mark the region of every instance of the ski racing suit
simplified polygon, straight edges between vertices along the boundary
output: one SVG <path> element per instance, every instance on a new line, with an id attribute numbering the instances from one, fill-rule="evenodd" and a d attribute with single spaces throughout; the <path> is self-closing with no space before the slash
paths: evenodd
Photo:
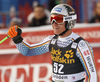
<path id="1" fill-rule="evenodd" d="M 87 74 L 88 78 L 87 82 L 97 82 L 97 74 L 95 66 L 93 52 L 92 48 L 89 43 L 78 35 L 73 32 L 68 36 L 63 38 L 61 38 L 59 37 L 54 35 L 50 36 L 49 36 L 42 41 L 42 42 L 35 44 L 31 45 L 27 43 L 24 41 L 23 41 L 20 43 L 16 44 L 16 46 L 21 53 L 25 56 L 31 56 L 43 54 L 47 52 L 50 52 L 51 53 L 52 63 L 53 70 L 52 77 L 52 82 L 83 82 L 83 81 L 85 77 L 85 73 Z"/>

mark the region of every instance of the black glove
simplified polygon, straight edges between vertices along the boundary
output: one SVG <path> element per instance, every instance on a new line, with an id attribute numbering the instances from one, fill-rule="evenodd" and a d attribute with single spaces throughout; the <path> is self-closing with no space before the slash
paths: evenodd
<path id="1" fill-rule="evenodd" d="M 22 31 L 16 24 L 15 26 L 11 27 L 8 31 L 9 36 L 11 37 L 15 44 L 20 43 L 22 42 L 23 38 L 21 37 Z"/>
<path id="2" fill-rule="evenodd" d="M 23 38 L 21 37 L 22 31 L 19 27 L 17 30 L 18 33 L 16 37 L 12 38 L 12 40 L 13 40 L 15 44 L 20 43 L 22 42 Z"/>

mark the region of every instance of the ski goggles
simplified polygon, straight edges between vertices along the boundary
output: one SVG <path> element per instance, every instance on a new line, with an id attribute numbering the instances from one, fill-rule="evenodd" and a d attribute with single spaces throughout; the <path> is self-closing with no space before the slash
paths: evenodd
<path id="1" fill-rule="evenodd" d="M 70 21 L 76 19 L 78 17 L 75 15 L 68 16 L 60 15 L 51 15 L 50 20 L 50 21 L 52 25 L 55 21 L 57 24 L 63 24 L 65 20 L 66 21 Z"/>

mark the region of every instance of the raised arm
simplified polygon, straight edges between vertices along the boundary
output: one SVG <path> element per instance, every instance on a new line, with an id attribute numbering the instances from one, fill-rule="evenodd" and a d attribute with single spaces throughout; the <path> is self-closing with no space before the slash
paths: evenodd
<path id="1" fill-rule="evenodd" d="M 77 50 L 77 55 L 82 63 L 83 66 L 88 77 L 88 78 L 87 82 L 98 82 L 96 69 L 95 64 L 93 52 L 92 48 L 88 42 L 83 40 L 81 40 L 78 45 Z"/>
<path id="2" fill-rule="evenodd" d="M 41 42 L 36 44 L 31 45 L 27 43 L 24 41 L 20 42 L 22 43 L 16 44 L 17 49 L 21 52 L 19 53 L 21 53 L 26 56 L 30 56 L 43 54 L 44 53 L 49 52 L 49 47 L 48 49 L 51 38 L 50 40 L 50 36 L 46 38 Z"/>
<path id="3" fill-rule="evenodd" d="M 9 37 L 10 36 L 16 45 L 16 46 L 21 53 L 26 56 L 28 56 L 39 55 L 47 52 L 50 50 L 48 49 L 49 43 L 50 41 L 53 36 L 50 36 L 46 38 L 41 42 L 36 44 L 31 45 L 27 43 L 24 41 L 23 42 L 23 38 L 21 36 L 22 32 L 20 28 L 16 25 L 12 27 L 8 30 Z"/>

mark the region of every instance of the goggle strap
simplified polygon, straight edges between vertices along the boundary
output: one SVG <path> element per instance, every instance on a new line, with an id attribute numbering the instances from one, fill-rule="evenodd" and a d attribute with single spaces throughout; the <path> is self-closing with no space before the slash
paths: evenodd
<path id="1" fill-rule="evenodd" d="M 77 15 L 71 15 L 73 16 L 69 16 L 63 17 L 63 21 L 69 21 L 73 20 L 77 18 Z"/>
<path id="2" fill-rule="evenodd" d="M 62 23 L 57 23 L 55 19 L 53 19 L 51 23 L 52 25 L 54 22 L 58 24 L 64 24 Z"/>

